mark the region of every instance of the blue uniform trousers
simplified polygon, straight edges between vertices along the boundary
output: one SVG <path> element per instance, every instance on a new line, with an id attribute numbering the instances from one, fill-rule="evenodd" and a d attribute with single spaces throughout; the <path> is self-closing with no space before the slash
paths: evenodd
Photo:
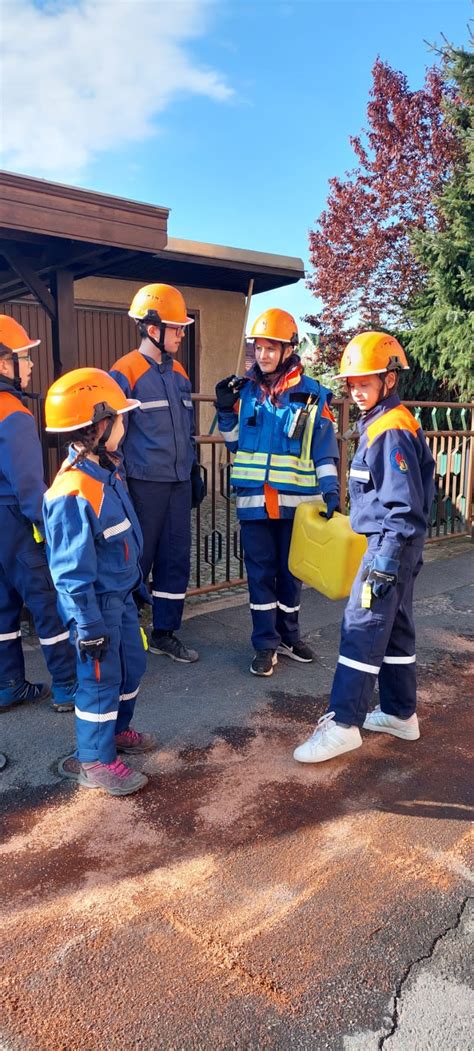
<path id="1" fill-rule="evenodd" d="M 78 688 L 75 701 L 77 749 L 76 755 L 83 763 L 99 760 L 104 763 L 112 763 L 116 757 L 115 735 L 127 729 L 131 722 L 141 679 L 146 669 L 146 656 L 140 629 L 137 609 L 131 594 L 124 596 L 108 594 L 96 596 L 110 641 L 109 646 L 103 660 L 99 663 L 88 658 L 84 661 L 78 658 L 77 663 Z"/>
<path id="2" fill-rule="evenodd" d="M 385 713 L 404 719 L 408 718 L 416 711 L 416 671 L 415 630 L 412 608 L 414 582 L 422 565 L 423 540 L 417 540 L 407 544 L 402 550 L 397 584 L 381 599 L 372 598 L 371 609 L 361 608 L 362 576 L 364 569 L 373 559 L 379 544 L 379 535 L 372 535 L 369 539 L 369 546 L 353 585 L 342 622 L 340 651 L 330 698 L 329 709 L 335 712 L 336 721 L 350 725 L 362 726 L 378 675 L 380 706 Z"/>
<path id="3" fill-rule="evenodd" d="M 185 598 L 190 574 L 191 528 L 191 482 L 163 482 L 145 481 L 129 478 L 128 483 L 130 493 L 143 534 L 143 552 L 141 564 L 144 581 L 152 571 L 153 627 L 159 631 L 173 631 L 180 628 Z"/>
<path id="4" fill-rule="evenodd" d="M 288 568 L 288 560 L 293 524 L 293 520 L 283 519 L 260 519 L 240 522 L 245 562 L 247 572 L 251 612 L 253 624 L 252 641 L 255 650 L 276 649 L 281 641 L 291 645 L 300 640 L 298 617 L 300 606 L 301 582 L 295 578 Z"/>
<path id="5" fill-rule="evenodd" d="M 25 668 L 21 640 L 21 613 L 24 604 L 31 613 L 48 669 L 53 681 L 53 687 L 73 683 L 76 677 L 75 654 L 69 640 L 69 634 L 59 617 L 56 600 L 56 593 L 48 567 L 45 552 L 45 545 L 36 543 L 33 537 L 31 524 L 14 506 L 0 505 L 0 690 L 22 683 L 25 679 Z"/>

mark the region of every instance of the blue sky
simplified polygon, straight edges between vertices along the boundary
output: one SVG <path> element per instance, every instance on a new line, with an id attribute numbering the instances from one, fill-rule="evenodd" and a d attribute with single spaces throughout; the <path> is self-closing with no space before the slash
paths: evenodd
<path id="1" fill-rule="evenodd" d="M 325 205 L 329 177 L 342 174 L 355 160 L 348 139 L 364 126 L 373 63 L 377 55 L 407 74 L 412 89 L 422 85 L 426 67 L 434 62 L 425 41 L 440 42 L 442 33 L 454 44 L 467 44 L 468 1 L 340 0 L 273 0 L 81 0 L 3 0 L 4 28 L 2 163 L 5 168 L 170 207 L 169 235 L 301 257 L 308 266 L 308 231 Z M 270 305 L 281 305 L 299 317 L 317 305 L 302 284 L 254 298 L 251 317 Z"/>

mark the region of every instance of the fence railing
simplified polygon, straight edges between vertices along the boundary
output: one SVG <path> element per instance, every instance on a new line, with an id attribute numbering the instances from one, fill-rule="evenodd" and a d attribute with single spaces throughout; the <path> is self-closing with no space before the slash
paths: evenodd
<path id="1" fill-rule="evenodd" d="M 239 525 L 237 520 L 235 500 L 230 487 L 231 458 L 219 433 L 215 431 L 210 434 L 198 434 L 197 441 L 202 473 L 207 483 L 207 494 L 201 506 L 193 514 L 192 563 L 188 595 L 204 594 L 246 584 Z M 422 426 L 436 463 L 436 492 L 429 523 L 429 541 L 472 534 L 472 494 L 474 475 L 474 403 L 424 402 L 405 401 Z M 336 418 L 336 432 L 340 454 L 339 471 L 342 507 L 347 507 L 347 481 L 349 468 L 357 443 L 355 424 L 357 413 L 348 398 L 333 400 L 332 405 Z M 42 412 L 37 412 L 43 446 L 47 480 L 52 478 L 62 457 L 62 443 L 54 442 L 45 433 L 42 424 Z M 213 403 L 214 395 L 193 395 L 197 410 L 200 403 Z"/>
<path id="2" fill-rule="evenodd" d="M 429 522 L 428 541 L 472 535 L 472 494 L 474 475 L 474 403 L 424 402 L 404 401 L 422 426 L 436 463 L 436 493 Z M 240 534 L 230 483 L 231 458 L 219 433 L 208 435 L 198 435 L 197 440 L 202 469 L 208 483 L 208 494 L 196 515 L 193 537 L 192 576 L 188 593 L 193 595 L 245 584 Z M 332 405 L 336 418 L 336 432 L 339 450 L 339 476 L 342 508 L 347 506 L 348 493 L 347 484 L 349 468 L 357 443 L 356 419 L 358 414 L 349 399 L 333 399 Z M 194 396 L 198 402 L 213 402 L 213 396 L 201 395 Z"/>

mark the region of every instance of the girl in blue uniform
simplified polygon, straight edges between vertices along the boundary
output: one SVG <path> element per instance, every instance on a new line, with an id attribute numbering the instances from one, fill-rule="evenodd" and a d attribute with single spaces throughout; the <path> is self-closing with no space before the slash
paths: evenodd
<path id="1" fill-rule="evenodd" d="M 315 657 L 309 646 L 301 641 L 299 623 L 301 584 L 287 568 L 295 508 L 303 501 L 324 500 L 328 519 L 339 507 L 339 490 L 337 469 L 338 453 L 332 414 L 328 408 L 332 393 L 305 374 L 294 349 L 299 341 L 295 319 L 285 311 L 275 308 L 266 311 L 255 320 L 251 333 L 255 348 L 256 363 L 236 390 L 235 377 L 229 377 L 216 385 L 219 428 L 229 450 L 236 454 L 230 479 L 237 492 L 237 514 L 239 518 L 247 573 L 253 626 L 252 642 L 256 652 L 249 669 L 254 675 L 271 676 L 278 653 L 298 662 L 310 663 Z"/>
<path id="2" fill-rule="evenodd" d="M 355 532 L 367 535 L 368 547 L 355 580 L 343 618 L 340 649 L 328 710 L 319 722 L 312 736 L 293 753 L 297 762 L 322 762 L 362 745 L 361 728 L 389 734 L 405 740 L 417 740 L 420 734 L 416 709 L 416 670 L 415 631 L 412 608 L 414 582 L 422 565 L 422 554 L 434 492 L 434 461 L 419 424 L 396 394 L 398 372 L 409 368 L 403 349 L 392 336 L 377 332 L 365 332 L 350 341 L 341 359 L 340 376 L 346 378 L 351 397 L 362 413 L 358 447 L 350 468 L 350 521 Z M 367 714 L 377 676 L 379 685 L 380 705 Z"/>
<path id="3" fill-rule="evenodd" d="M 123 415 L 140 403 L 126 398 L 116 382 L 102 370 L 84 367 L 59 378 L 48 391 L 45 410 L 48 431 L 70 433 L 73 439 L 68 457 L 44 498 L 44 516 L 49 566 L 57 589 L 59 610 L 75 641 L 77 650 L 78 688 L 75 707 L 77 751 L 60 764 L 60 772 L 88 788 L 101 788 L 112 795 L 126 795 L 139 789 L 148 781 L 145 775 L 127 767 L 116 753 L 140 754 L 157 748 L 153 735 L 136 732 L 130 725 L 145 664 L 145 654 L 133 592 L 143 587 L 139 565 L 142 537 L 133 506 L 117 469 L 116 451 L 124 432 Z"/>

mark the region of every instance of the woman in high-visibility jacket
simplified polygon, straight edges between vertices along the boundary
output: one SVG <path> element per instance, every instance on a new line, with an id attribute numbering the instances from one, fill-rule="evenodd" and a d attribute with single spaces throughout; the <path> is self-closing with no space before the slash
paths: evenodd
<path id="1" fill-rule="evenodd" d="M 49 389 L 45 405 L 47 431 L 69 433 L 72 439 L 69 455 L 44 498 L 43 508 L 49 565 L 58 595 L 58 608 L 66 626 L 70 628 L 77 648 L 78 688 L 75 707 L 77 752 L 60 763 L 60 772 L 88 788 L 101 788 L 112 795 L 127 795 L 139 789 L 148 781 L 145 775 L 126 766 L 116 753 L 141 754 L 157 748 L 153 735 L 136 732 L 130 725 L 146 661 L 134 593 L 143 587 L 139 561 L 143 537 L 127 489 L 117 470 L 116 451 L 124 432 L 123 415 L 137 407 L 138 401 L 127 399 L 116 382 L 105 371 L 84 367 L 62 376 Z"/>
<path id="2" fill-rule="evenodd" d="M 271 676 L 279 654 L 306 664 L 314 659 L 312 649 L 301 641 L 298 615 L 300 607 L 301 582 L 292 575 L 288 567 L 288 557 L 295 509 L 303 501 L 324 501 L 327 509 L 323 512 L 329 519 L 339 507 L 338 452 L 332 413 L 328 407 L 333 393 L 306 375 L 294 348 L 299 343 L 296 322 L 286 311 L 271 308 L 259 316 L 252 327 L 250 338 L 254 340 L 256 362 L 243 381 L 229 376 L 216 385 L 216 403 L 220 430 L 229 450 L 236 454 L 230 479 L 237 492 L 237 514 L 239 518 L 248 580 L 253 627 L 252 642 L 256 651 L 249 670 L 256 675 Z"/>

